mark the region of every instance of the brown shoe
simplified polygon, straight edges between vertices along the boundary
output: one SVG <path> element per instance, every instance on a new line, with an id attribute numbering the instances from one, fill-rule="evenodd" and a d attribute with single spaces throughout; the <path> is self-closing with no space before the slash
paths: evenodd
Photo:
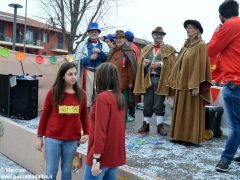
<path id="1" fill-rule="evenodd" d="M 148 133 L 150 128 L 149 129 L 149 124 L 148 124 L 144 121 L 143 120 L 143 124 L 141 128 L 139 130 L 138 128 L 138 133 Z"/>
<path id="2" fill-rule="evenodd" d="M 157 127 L 157 131 L 160 135 L 165 136 L 167 136 L 167 132 L 164 127 L 164 124 L 158 124 Z"/>

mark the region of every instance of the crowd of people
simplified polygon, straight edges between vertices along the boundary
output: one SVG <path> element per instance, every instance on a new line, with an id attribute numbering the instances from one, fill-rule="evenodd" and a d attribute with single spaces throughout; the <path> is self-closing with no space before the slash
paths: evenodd
<path id="1" fill-rule="evenodd" d="M 170 96 L 174 98 L 170 137 L 172 143 L 184 143 L 188 145 L 198 145 L 204 141 L 205 121 L 205 105 L 212 103 L 210 90 L 211 84 L 218 84 L 223 86 L 223 97 L 230 130 L 224 151 L 219 162 L 216 167 L 216 171 L 225 172 L 229 170 L 230 163 L 234 160 L 240 163 L 240 157 L 234 158 L 240 143 L 240 119 L 238 115 L 240 111 L 240 30 L 239 5 L 236 0 L 226 0 L 219 7 L 219 16 L 221 23 L 214 33 L 210 42 L 206 44 L 201 36 L 204 30 L 200 22 L 196 20 L 187 20 L 183 23 L 183 27 L 186 31 L 187 37 L 178 55 L 173 46 L 164 43 L 163 39 L 167 33 L 159 26 L 153 29 L 151 33 L 154 43 L 147 44 L 141 51 L 134 43 L 134 34 L 130 31 L 117 30 L 115 34 L 109 34 L 100 38 L 101 29 L 97 23 L 90 23 L 87 31 L 89 38 L 79 44 L 76 51 L 76 64 L 69 62 L 64 63 L 60 68 L 55 82 L 49 91 L 46 98 L 38 129 L 37 149 L 41 150 L 44 143 L 46 155 L 46 174 L 56 179 L 59 161 L 61 158 L 61 180 L 71 180 L 71 166 L 78 144 L 88 142 L 88 150 L 84 176 L 85 180 L 98 179 L 117 179 L 118 166 L 126 164 L 125 135 L 125 127 L 127 122 L 135 120 L 135 109 L 136 103 L 140 102 L 143 95 L 143 125 L 138 129 L 138 133 L 147 133 L 151 130 L 149 125 L 151 117 L 156 114 L 157 132 L 162 136 L 167 136 L 164 119 L 165 108 L 164 99 Z"/>

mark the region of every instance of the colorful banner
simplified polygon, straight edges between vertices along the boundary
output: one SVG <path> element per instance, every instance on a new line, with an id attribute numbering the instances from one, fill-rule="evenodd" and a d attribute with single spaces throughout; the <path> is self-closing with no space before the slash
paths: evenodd
<path id="1" fill-rule="evenodd" d="M 44 61 L 44 60 L 43 56 L 39 55 L 36 56 L 36 61 L 38 64 L 42 64 Z"/>
<path id="2" fill-rule="evenodd" d="M 16 56 L 17 60 L 21 61 L 25 60 L 25 53 L 23 52 L 17 52 Z"/>
<path id="3" fill-rule="evenodd" d="M 50 63 L 52 64 L 56 64 L 57 58 L 54 56 L 52 56 L 48 59 L 50 59 Z"/>
<path id="4" fill-rule="evenodd" d="M 0 51 L 0 55 L 3 57 L 8 57 L 10 53 L 9 50 L 10 49 L 5 48 L 1 48 Z"/>

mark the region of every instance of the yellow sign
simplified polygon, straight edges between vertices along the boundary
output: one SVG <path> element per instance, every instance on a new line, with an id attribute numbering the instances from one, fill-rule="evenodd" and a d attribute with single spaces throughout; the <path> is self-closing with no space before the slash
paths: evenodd
<path id="1" fill-rule="evenodd" d="M 79 106 L 59 106 L 59 114 L 79 114 Z"/>

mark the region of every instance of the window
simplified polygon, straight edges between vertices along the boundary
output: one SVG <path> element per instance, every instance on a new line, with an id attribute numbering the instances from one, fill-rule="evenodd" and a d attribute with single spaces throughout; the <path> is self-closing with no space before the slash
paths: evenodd
<path id="1" fill-rule="evenodd" d="M 27 48 L 26 51 L 26 53 L 31 54 L 33 54 L 33 51 L 32 50 Z"/>
<path id="2" fill-rule="evenodd" d="M 33 41 L 33 32 L 29 30 L 27 30 L 26 35 L 26 43 L 32 43 Z"/>
<path id="3" fill-rule="evenodd" d="M 57 48 L 59 49 L 63 49 L 63 36 L 62 35 L 58 35 L 58 44 Z"/>
<path id="4" fill-rule="evenodd" d="M 50 38 L 49 34 L 44 33 L 43 36 L 43 43 L 48 43 L 49 41 L 49 36 Z"/>
<path id="5" fill-rule="evenodd" d="M 47 55 L 47 53 L 46 52 L 42 52 L 42 55 Z"/>
<path id="6" fill-rule="evenodd" d="M 33 36 L 34 45 L 37 45 L 38 35 L 38 34 L 39 33 L 35 32 L 34 31 Z"/>
<path id="7" fill-rule="evenodd" d="M 4 40 L 5 39 L 4 36 L 4 25 L 0 24 L 0 40 Z"/>
<path id="8" fill-rule="evenodd" d="M 51 35 L 47 34 L 47 42 L 51 41 L 50 40 L 50 36 Z"/>
<path id="9" fill-rule="evenodd" d="M 21 33 L 20 29 L 17 29 L 16 34 L 16 42 L 19 43 L 23 43 L 22 40 Z"/>

